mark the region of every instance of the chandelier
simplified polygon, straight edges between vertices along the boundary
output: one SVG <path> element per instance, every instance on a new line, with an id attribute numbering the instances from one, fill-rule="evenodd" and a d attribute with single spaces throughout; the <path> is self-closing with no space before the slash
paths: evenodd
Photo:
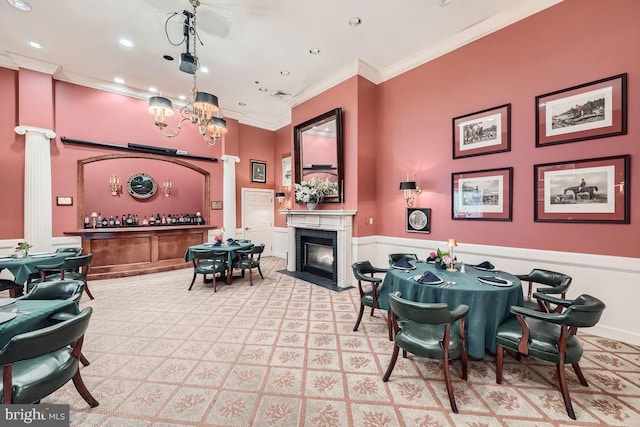
<path id="1" fill-rule="evenodd" d="M 193 75 L 193 86 L 191 90 L 191 98 L 187 104 L 179 109 L 181 117 L 176 128 L 166 129 L 168 125 L 165 119 L 173 115 L 174 111 L 171 100 L 163 96 L 152 96 L 149 100 L 148 111 L 154 115 L 155 123 L 165 137 L 173 138 L 180 133 L 183 123 L 189 122 L 197 126 L 200 134 L 209 146 L 214 146 L 227 131 L 226 121 L 220 117 L 220 112 L 217 96 L 206 92 L 197 91 L 197 71 L 199 64 L 196 52 L 198 35 L 196 18 L 197 8 L 200 4 L 200 0 L 189 0 L 193 8 L 193 12 L 185 11 L 184 32 L 186 52 L 181 54 L 181 59 L 179 69 L 184 72 Z M 190 40 L 192 40 L 192 54 L 190 50 Z"/>

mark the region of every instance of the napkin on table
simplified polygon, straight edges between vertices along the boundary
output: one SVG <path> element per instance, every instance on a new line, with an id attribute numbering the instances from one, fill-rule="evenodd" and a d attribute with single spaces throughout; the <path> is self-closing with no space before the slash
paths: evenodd
<path id="1" fill-rule="evenodd" d="M 476 265 L 476 267 L 487 269 L 493 269 L 495 268 L 493 264 L 492 265 L 489 261 L 485 261 L 481 263 Z"/>
<path id="2" fill-rule="evenodd" d="M 221 241 L 219 240 L 217 240 L 213 246 L 219 247 L 220 245 L 221 247 Z"/>
<path id="3" fill-rule="evenodd" d="M 236 240 L 232 240 L 229 242 L 229 246 L 240 246 L 240 245 Z"/>
<path id="4" fill-rule="evenodd" d="M 478 277 L 478 279 L 488 282 L 505 285 L 509 283 L 510 282 L 504 279 L 492 276 L 480 276 L 482 277 Z"/>
<path id="5" fill-rule="evenodd" d="M 414 266 L 408 262 L 405 258 L 401 258 L 393 264 L 393 267 L 400 268 L 405 268 L 403 269 L 410 268 L 414 268 Z"/>
<path id="6" fill-rule="evenodd" d="M 418 280 L 419 282 L 426 283 L 433 283 L 442 281 L 442 279 L 430 271 L 426 271 Z"/>

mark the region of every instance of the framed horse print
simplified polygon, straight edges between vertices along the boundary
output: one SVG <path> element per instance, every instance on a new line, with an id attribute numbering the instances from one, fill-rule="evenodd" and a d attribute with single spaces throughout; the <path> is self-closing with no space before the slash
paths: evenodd
<path id="1" fill-rule="evenodd" d="M 491 169 L 452 173 L 452 184 L 451 188 L 452 204 L 452 220 L 473 220 L 512 221 L 513 175 L 513 167 Z"/>
<path id="2" fill-rule="evenodd" d="M 453 142 L 453 159 L 510 151 L 511 147 L 510 135 L 511 133 L 511 104 L 503 105 L 468 114 L 458 117 L 452 118 Z"/>
<path id="3" fill-rule="evenodd" d="M 586 159 L 534 165 L 534 221 L 539 222 L 616 223 L 628 224 L 630 220 L 630 204 L 629 177 L 630 155 Z"/>

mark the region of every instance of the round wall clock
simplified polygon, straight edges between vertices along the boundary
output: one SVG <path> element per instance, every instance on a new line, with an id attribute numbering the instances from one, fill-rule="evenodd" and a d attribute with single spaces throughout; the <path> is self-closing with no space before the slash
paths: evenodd
<path id="1" fill-rule="evenodd" d="M 155 180 L 150 175 L 143 173 L 138 173 L 130 176 L 127 181 L 127 189 L 130 195 L 135 198 L 140 199 L 146 199 L 152 197 L 156 193 L 157 189 L 157 184 Z"/>

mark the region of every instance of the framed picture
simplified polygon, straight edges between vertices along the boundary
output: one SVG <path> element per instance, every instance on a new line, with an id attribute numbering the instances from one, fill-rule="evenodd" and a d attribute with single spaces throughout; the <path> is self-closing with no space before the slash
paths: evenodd
<path id="1" fill-rule="evenodd" d="M 212 201 L 211 200 L 210 205 L 211 210 L 222 210 L 223 208 L 223 201 Z"/>
<path id="2" fill-rule="evenodd" d="M 630 210 L 629 171 L 630 155 L 568 161 L 534 165 L 534 220 L 538 222 L 619 223 L 628 224 L 630 220 Z"/>
<path id="3" fill-rule="evenodd" d="M 627 75 L 626 73 L 542 95 L 535 97 L 536 121 L 536 147 L 627 134 Z"/>
<path id="4" fill-rule="evenodd" d="M 512 193 L 513 167 L 507 168 L 480 170 L 476 171 L 452 173 L 452 220 L 479 220 L 512 221 Z"/>
<path id="5" fill-rule="evenodd" d="M 430 233 L 430 218 L 431 208 L 407 208 L 406 219 L 406 231 L 410 232 L 423 233 Z"/>
<path id="6" fill-rule="evenodd" d="M 71 196 L 56 196 L 56 205 L 59 206 L 72 206 L 73 204 L 73 197 Z"/>
<path id="7" fill-rule="evenodd" d="M 292 160 L 291 156 L 282 158 L 282 187 L 292 186 L 292 170 L 291 166 L 292 164 Z"/>
<path id="8" fill-rule="evenodd" d="M 259 183 L 266 183 L 266 162 L 261 161 L 251 160 L 251 181 Z"/>
<path id="9" fill-rule="evenodd" d="M 509 151 L 511 148 L 510 144 L 511 104 L 506 104 L 500 106 L 454 118 L 452 123 L 453 127 L 453 159 Z"/>

